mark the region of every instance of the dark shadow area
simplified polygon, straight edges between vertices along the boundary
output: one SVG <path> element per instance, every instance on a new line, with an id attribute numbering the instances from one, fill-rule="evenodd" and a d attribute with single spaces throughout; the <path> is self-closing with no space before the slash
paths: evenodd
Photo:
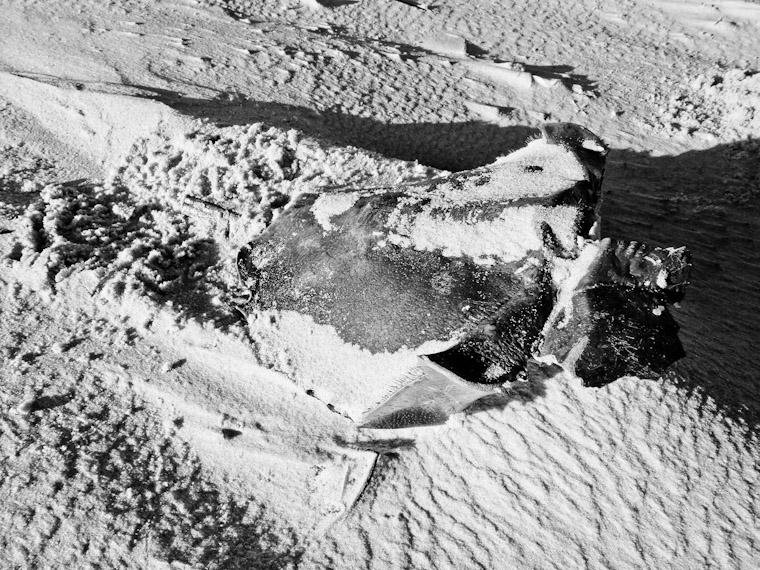
<path id="1" fill-rule="evenodd" d="M 429 7 L 426 2 L 419 2 L 416 0 L 395 0 L 398 2 L 409 6 L 415 8 L 426 10 L 430 9 L 435 7 Z"/>
<path id="2" fill-rule="evenodd" d="M 248 100 L 243 94 L 219 90 L 215 96 L 209 99 L 186 97 L 179 92 L 142 85 L 131 85 L 103 82 L 78 82 L 40 74 L 21 74 L 16 75 L 64 88 L 140 97 L 160 102 L 187 116 L 211 121 L 221 126 L 232 125 L 247 125 L 258 122 L 284 129 L 294 128 L 336 146 L 354 146 L 377 152 L 389 157 L 412 161 L 437 168 L 449 170 L 465 170 L 493 162 L 497 158 L 523 146 L 528 138 L 537 133 L 537 129 L 521 125 L 504 126 L 478 121 L 451 123 L 390 123 L 344 113 L 336 109 L 316 110 L 296 105 Z M 418 47 L 384 43 L 398 50 L 402 58 L 416 58 L 433 53 Z M 336 35 L 336 30 L 331 30 L 325 34 Z M 507 113 L 512 109 L 505 107 L 500 109 Z"/>
<path id="3" fill-rule="evenodd" d="M 27 410 L 27 413 L 42 411 L 55 408 L 66 404 L 74 398 L 74 392 L 67 392 L 69 393 L 44 396 L 37 398 L 30 402 Z"/>
<path id="4" fill-rule="evenodd" d="M 36 74 L 16 74 L 23 77 L 65 88 L 131 96 L 149 99 L 160 102 L 185 115 L 211 121 L 221 126 L 234 125 L 247 125 L 258 122 L 284 129 L 294 128 L 336 146 L 354 146 L 381 153 L 389 157 L 412 161 L 416 160 L 423 164 L 446 170 L 464 170 L 490 163 L 496 158 L 523 146 L 529 137 L 537 133 L 537 129 L 519 125 L 505 127 L 478 121 L 455 123 L 388 123 L 369 118 L 346 114 L 336 109 L 316 110 L 310 108 L 280 103 L 248 100 L 243 94 L 219 90 L 215 96 L 209 99 L 186 97 L 178 92 L 148 86 L 98 82 L 83 83 Z M 402 57 L 417 57 L 431 53 L 411 46 L 388 44 L 400 50 Z"/>
<path id="5" fill-rule="evenodd" d="M 498 157 L 523 146 L 528 138 L 536 133 L 536 129 L 523 126 L 504 127 L 484 122 L 438 123 L 385 123 L 371 118 L 349 115 L 336 110 L 315 111 L 307 108 L 268 102 L 240 101 L 236 102 L 158 98 L 181 113 L 223 124 L 234 125 L 262 122 L 280 128 L 296 128 L 334 145 L 343 146 L 349 145 L 364 148 L 390 157 L 418 162 L 437 168 L 449 170 L 465 170 L 493 162 Z"/>
<path id="6" fill-rule="evenodd" d="M 487 57 L 489 52 L 485 49 L 469 41 L 465 40 L 465 48 L 466 54 L 472 57 L 479 58 L 483 58 Z"/>
<path id="7" fill-rule="evenodd" d="M 170 364 L 169 368 L 170 370 L 174 370 L 179 368 L 186 364 L 187 360 L 187 359 L 182 358 Z"/>
<path id="8" fill-rule="evenodd" d="M 225 440 L 230 440 L 240 436 L 244 433 L 240 430 L 229 428 L 221 428 L 221 432 Z"/>
<path id="9" fill-rule="evenodd" d="M 359 0 L 317 0 L 318 4 L 324 7 L 329 8 L 339 8 L 341 7 L 355 4 L 359 2 Z"/>
<path id="10" fill-rule="evenodd" d="M 563 65 L 554 65 L 542 66 L 527 64 L 523 64 L 524 70 L 536 76 L 548 79 L 555 79 L 559 81 L 569 89 L 572 89 L 573 85 L 580 85 L 586 93 L 597 93 L 597 84 L 587 76 L 578 74 L 572 74 L 574 67 Z"/>
<path id="11" fill-rule="evenodd" d="M 17 191 L 11 183 L 6 184 L 0 179 L 0 235 L 4 235 L 15 231 L 3 226 L 10 226 L 14 218 L 21 215 L 39 196 L 39 192 L 25 192 Z"/>
<path id="12" fill-rule="evenodd" d="M 760 335 L 758 308 L 760 273 L 760 140 L 748 140 L 675 156 L 654 157 L 625 150 L 615 150 L 610 153 L 604 187 L 606 194 L 603 209 L 603 235 L 611 237 L 642 241 L 655 245 L 689 247 L 693 257 L 692 281 L 681 308 L 671 311 L 681 327 L 680 336 L 688 356 L 674 365 L 665 378 L 698 397 L 712 399 L 721 413 L 739 422 L 745 422 L 754 434 L 760 427 L 760 375 L 754 362 Z"/>

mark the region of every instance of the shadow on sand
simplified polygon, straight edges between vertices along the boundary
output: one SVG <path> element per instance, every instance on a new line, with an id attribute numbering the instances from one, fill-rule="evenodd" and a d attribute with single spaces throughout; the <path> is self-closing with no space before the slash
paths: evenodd
<path id="1" fill-rule="evenodd" d="M 688 357 L 677 363 L 666 377 L 699 397 L 712 399 L 726 416 L 746 423 L 755 435 L 760 429 L 760 374 L 754 362 L 760 335 L 758 308 L 760 273 L 760 140 L 749 140 L 673 156 L 654 157 L 617 149 L 611 153 L 606 177 L 603 234 L 667 246 L 687 245 L 693 256 L 692 284 L 688 290 L 681 309 L 672 311 L 681 328 L 680 335 Z"/>
<path id="2" fill-rule="evenodd" d="M 160 96 L 158 99 L 184 114 L 213 121 L 220 124 L 236 125 L 260 122 L 280 128 L 295 128 L 337 146 L 354 146 L 377 152 L 389 157 L 412 161 L 416 160 L 423 164 L 446 170 L 465 170 L 493 162 L 496 158 L 524 145 L 526 140 L 538 131 L 524 126 L 505 127 L 483 122 L 437 123 L 385 123 L 371 118 L 349 115 L 334 110 L 316 111 L 302 107 L 269 102 L 242 101 L 238 102 L 198 100 Z"/>

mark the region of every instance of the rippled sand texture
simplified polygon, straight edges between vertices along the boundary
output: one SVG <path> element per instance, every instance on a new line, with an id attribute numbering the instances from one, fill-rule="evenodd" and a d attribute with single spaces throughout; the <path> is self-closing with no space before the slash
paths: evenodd
<path id="1" fill-rule="evenodd" d="M 8 0 L 0 2 L 0 447 L 0 568 L 318 568 L 322 569 L 617 568 L 756 568 L 760 557 L 759 450 L 760 398 L 756 368 L 760 216 L 760 6 L 755 2 L 643 1 L 525 2 L 269 0 L 128 0 L 109 7 L 93 0 Z M 397 430 L 360 430 L 314 390 L 304 391 L 288 374 L 288 354 L 262 349 L 232 306 L 241 294 L 234 264 L 236 251 L 260 233 L 298 193 L 389 186 L 485 165 L 523 144 L 544 121 L 569 121 L 588 127 L 610 145 L 604 189 L 602 235 L 664 246 L 687 245 L 694 257 L 693 281 L 676 316 L 687 356 L 656 382 L 626 378 L 596 391 L 538 366 L 508 395 L 493 396 L 438 427 Z M 367 371 L 355 365 L 358 389 Z"/>

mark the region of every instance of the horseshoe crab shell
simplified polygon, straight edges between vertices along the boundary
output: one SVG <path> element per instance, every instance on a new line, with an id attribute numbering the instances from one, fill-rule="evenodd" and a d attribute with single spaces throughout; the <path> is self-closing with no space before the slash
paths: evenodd
<path id="1" fill-rule="evenodd" d="M 524 375 L 529 357 L 536 355 L 559 362 L 589 385 L 601 385 L 629 372 L 658 374 L 683 353 L 676 335 L 677 326 L 665 309 L 654 310 L 683 290 L 688 278 L 688 254 L 683 250 L 637 247 L 598 238 L 601 186 L 607 149 L 598 137 L 577 124 L 545 124 L 538 139 L 490 165 L 419 184 L 320 194 L 301 194 L 262 235 L 240 250 L 237 263 L 241 280 L 252 294 L 243 309 L 262 352 L 279 355 L 271 364 L 289 374 L 309 391 L 367 427 L 402 427 L 440 423 L 475 400 Z M 634 334 L 665 340 L 636 344 L 637 350 L 621 350 L 621 340 Z M 362 415 L 357 406 L 384 392 L 379 404 Z M 330 350 L 316 340 L 321 335 L 333 338 Z M 609 358 L 612 337 L 617 351 Z M 627 363 L 608 367 L 610 359 Z M 324 381 L 309 379 L 311 371 Z"/>

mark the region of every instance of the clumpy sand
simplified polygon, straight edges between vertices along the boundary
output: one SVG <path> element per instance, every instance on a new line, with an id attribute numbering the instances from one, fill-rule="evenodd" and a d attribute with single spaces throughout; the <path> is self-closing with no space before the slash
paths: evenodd
<path id="1" fill-rule="evenodd" d="M 755 319 L 760 275 L 760 126 L 760 5 L 752 2 L 615 2 L 518 4 L 290 1 L 132 1 L 109 7 L 86 0 L 5 2 L 0 13 L 0 502 L 0 568 L 671 568 L 754 568 L 760 558 L 759 443 L 760 407 L 754 355 L 760 331 Z M 236 313 L 229 300 L 244 294 L 234 268 L 235 254 L 302 192 L 339 193 L 318 203 L 324 225 L 350 205 L 352 192 L 444 179 L 449 172 L 482 167 L 524 145 L 545 120 L 577 122 L 597 133 L 609 146 L 601 235 L 690 248 L 694 257 L 693 283 L 676 317 L 688 356 L 655 382 L 626 377 L 602 389 L 584 389 L 570 379 L 538 365 L 511 395 L 488 398 L 439 427 L 362 431 L 329 400 L 372 400 L 373 378 L 395 374 L 405 363 L 357 353 L 343 357 L 353 385 L 320 385 L 320 351 L 334 350 L 329 332 L 315 327 L 314 344 L 301 347 L 300 367 Z M 440 228 L 423 227 L 419 240 L 441 239 Z"/>

